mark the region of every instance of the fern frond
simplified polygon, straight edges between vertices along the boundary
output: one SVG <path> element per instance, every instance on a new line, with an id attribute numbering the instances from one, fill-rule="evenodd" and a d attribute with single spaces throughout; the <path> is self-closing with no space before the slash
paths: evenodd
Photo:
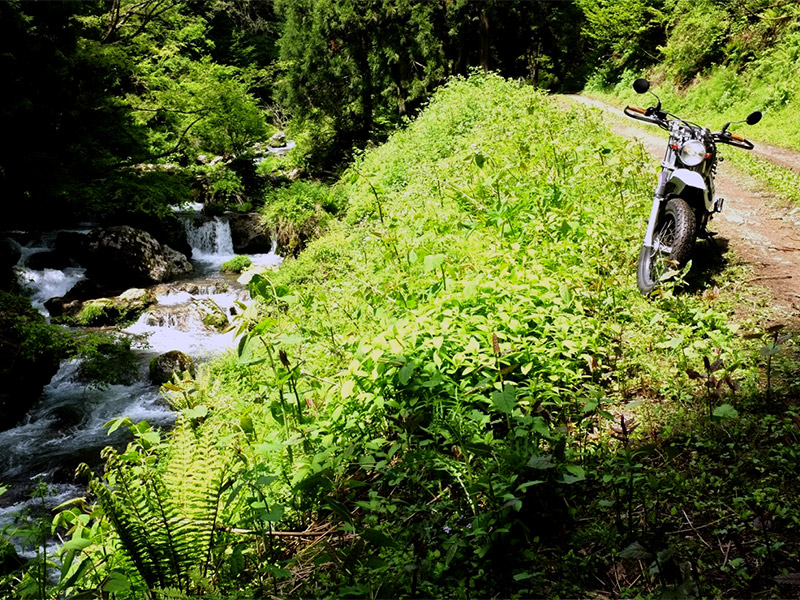
<path id="1" fill-rule="evenodd" d="M 153 552 L 147 532 L 142 529 L 140 521 L 130 513 L 130 507 L 125 501 L 121 501 L 114 492 L 102 482 L 95 478 L 90 478 L 89 488 L 117 533 L 122 548 L 147 586 L 152 587 L 164 584 L 164 575 L 157 561 L 153 560 Z"/>
<path id="2" fill-rule="evenodd" d="M 221 511 L 227 460 L 214 441 L 215 437 L 197 430 L 185 419 L 179 417 L 171 436 L 168 452 L 158 463 L 132 465 L 123 461 L 115 451 L 110 450 L 105 453 L 107 482 L 93 481 L 91 488 L 117 532 L 122 548 L 151 591 L 161 590 L 162 595 L 176 589 L 180 595 L 189 593 L 197 576 L 207 578 L 214 556 L 215 528 Z"/>

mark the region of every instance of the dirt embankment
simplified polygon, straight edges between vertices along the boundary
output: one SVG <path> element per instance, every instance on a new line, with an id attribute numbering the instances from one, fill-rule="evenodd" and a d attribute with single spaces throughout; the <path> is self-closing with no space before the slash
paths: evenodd
<path id="1" fill-rule="evenodd" d="M 715 216 L 710 229 L 718 232 L 720 237 L 726 239 L 737 256 L 752 267 L 753 275 L 750 281 L 766 288 L 772 293 L 776 317 L 796 320 L 800 311 L 800 207 L 791 205 L 763 188 L 763 184 L 737 170 L 728 163 L 723 162 L 719 168 L 716 181 L 716 194 L 726 199 L 723 211 Z M 621 107 L 612 106 L 598 100 L 579 96 L 568 96 L 557 99 L 565 105 L 580 103 L 603 111 L 610 128 L 618 135 L 639 141 L 656 160 L 661 160 L 664 154 L 666 134 L 654 127 L 642 126 L 623 116 Z M 782 166 L 800 172 L 800 153 L 758 143 L 754 152 Z M 732 148 L 723 148 L 723 153 L 745 151 Z"/>

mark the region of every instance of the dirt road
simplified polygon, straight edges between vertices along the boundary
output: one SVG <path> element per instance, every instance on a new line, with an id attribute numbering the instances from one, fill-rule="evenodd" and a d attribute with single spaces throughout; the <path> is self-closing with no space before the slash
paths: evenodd
<path id="1" fill-rule="evenodd" d="M 773 297 L 773 307 L 779 319 L 796 320 L 800 314 L 800 207 L 790 206 L 772 193 L 763 190 L 763 185 L 724 162 L 719 167 L 716 183 L 717 195 L 726 198 L 722 213 L 716 215 L 709 229 L 717 231 L 720 238 L 726 239 L 738 258 L 752 267 L 753 275 L 750 280 L 768 289 Z M 581 104 L 601 110 L 609 127 L 618 135 L 639 141 L 658 162 L 663 158 L 667 134 L 654 127 L 642 126 L 622 115 L 622 106 L 612 106 L 597 100 L 580 96 L 563 96 L 558 100 L 565 104 Z M 800 152 L 758 144 L 754 152 L 780 165 L 800 172 Z M 724 147 L 723 156 L 740 150 Z"/>

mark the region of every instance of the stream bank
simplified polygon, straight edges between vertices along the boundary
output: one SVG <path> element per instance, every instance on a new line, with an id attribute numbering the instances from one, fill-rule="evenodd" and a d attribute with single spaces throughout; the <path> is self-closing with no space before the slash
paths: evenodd
<path id="1" fill-rule="evenodd" d="M 133 322 L 122 327 L 105 327 L 101 330 L 129 339 L 136 358 L 130 385 L 90 386 L 80 375 L 80 360 L 65 360 L 22 421 L 0 433 L 0 482 L 11 487 L 0 499 L 0 525 L 25 506 L 27 496 L 40 480 L 51 487 L 50 505 L 83 492 L 74 482 L 74 468 L 83 461 L 98 466 L 102 447 L 125 444 L 127 432 L 122 428 L 108 436 L 104 424 L 124 415 L 136 422 L 144 420 L 154 426 L 169 427 L 174 419 L 173 411 L 162 399 L 158 387 L 149 380 L 149 365 L 152 358 L 177 349 L 200 363 L 223 353 L 234 346 L 233 319 L 249 296 L 237 275 L 220 273 L 220 265 L 237 255 L 231 229 L 238 216 L 204 217 L 194 208 L 178 215 L 185 226 L 192 255 L 190 268 L 175 280 L 148 286 L 146 290 L 156 301 Z M 49 317 L 46 306 L 53 298 L 66 296 L 77 284 L 87 281 L 87 268 L 69 262 L 49 267 L 35 262 L 33 256 L 54 252 L 57 238 L 65 232 L 20 233 L 15 236 L 20 253 L 17 269 L 20 279 L 30 290 L 34 306 Z M 248 254 L 255 266 L 263 269 L 277 266 L 282 259 L 272 250 Z M 88 227 L 67 232 L 71 235 L 88 235 Z M 72 331 L 95 329 L 71 326 Z M 208 320 L 209 311 L 216 318 Z"/>

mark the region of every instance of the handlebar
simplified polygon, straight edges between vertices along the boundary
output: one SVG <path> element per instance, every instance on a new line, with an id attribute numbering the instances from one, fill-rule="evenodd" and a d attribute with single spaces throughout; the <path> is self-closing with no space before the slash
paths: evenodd
<path id="1" fill-rule="evenodd" d="M 746 139 L 728 132 L 722 133 L 715 133 L 714 138 L 716 141 L 747 150 L 755 149 L 753 143 Z"/>
<path id="2" fill-rule="evenodd" d="M 634 119 L 648 123 L 655 124 L 665 129 L 669 129 L 668 120 L 660 118 L 658 114 L 654 114 L 654 109 L 644 109 L 633 106 L 626 106 L 623 112 L 627 116 Z M 712 134 L 715 141 L 727 144 L 736 147 L 748 150 L 754 149 L 754 145 L 748 140 L 742 137 L 734 135 L 729 132 L 719 132 Z"/>
<path id="3" fill-rule="evenodd" d="M 650 115 L 648 110 L 637 107 L 630 106 L 626 106 L 623 112 L 627 116 L 634 119 L 653 124 L 660 124 L 662 120 Z"/>

